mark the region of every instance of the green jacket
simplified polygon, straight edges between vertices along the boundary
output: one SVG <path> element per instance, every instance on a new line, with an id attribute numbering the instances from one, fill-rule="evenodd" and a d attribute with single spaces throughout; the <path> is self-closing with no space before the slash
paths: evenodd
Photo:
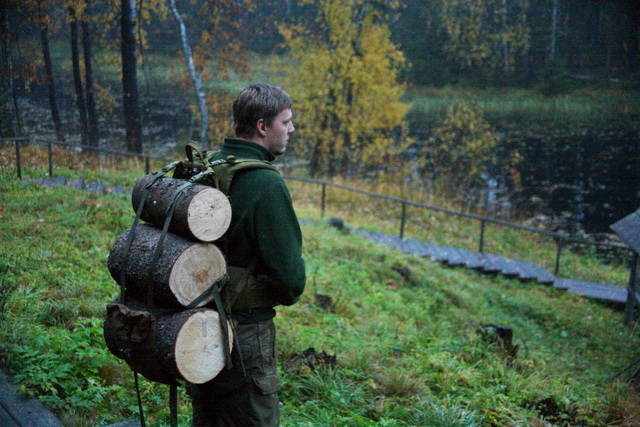
<path id="1" fill-rule="evenodd" d="M 282 177 L 275 171 L 263 169 L 241 171 L 234 178 L 229 191 L 232 213 L 232 220 L 226 236 L 227 263 L 231 266 L 247 268 L 254 258 L 257 262 L 253 276 L 262 276 L 261 285 L 268 286 L 270 298 L 279 304 L 290 305 L 297 302 L 305 287 L 305 265 L 302 256 L 302 237 L 299 223 L 293 208 L 290 194 Z M 226 138 L 216 159 L 225 158 L 230 155 L 240 158 L 250 158 L 272 162 L 276 157 L 262 146 L 253 142 L 237 138 Z M 275 311 L 270 309 L 259 317 L 273 317 Z"/>

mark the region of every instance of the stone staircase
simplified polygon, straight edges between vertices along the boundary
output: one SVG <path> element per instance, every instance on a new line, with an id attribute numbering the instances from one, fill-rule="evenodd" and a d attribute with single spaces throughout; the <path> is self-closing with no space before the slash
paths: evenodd
<path id="1" fill-rule="evenodd" d="M 502 256 L 476 252 L 464 249 L 421 242 L 411 238 L 403 239 L 397 236 L 391 236 L 376 232 L 371 232 L 361 229 L 351 229 L 352 232 L 374 242 L 388 246 L 404 252 L 431 259 L 450 266 L 460 266 L 472 269 L 487 274 L 500 274 L 506 277 L 518 279 L 524 281 L 532 281 L 583 296 L 617 304 L 626 304 L 628 290 L 625 287 L 558 277 L 528 261 L 523 261 Z M 640 295 L 636 295 L 636 300 L 640 301 Z"/>

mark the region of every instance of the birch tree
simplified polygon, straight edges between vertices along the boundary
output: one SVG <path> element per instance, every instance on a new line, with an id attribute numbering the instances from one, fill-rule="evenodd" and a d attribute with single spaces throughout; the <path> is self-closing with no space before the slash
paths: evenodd
<path id="1" fill-rule="evenodd" d="M 170 0 L 169 5 L 175 18 L 178 23 L 182 42 L 182 47 L 186 65 L 190 79 L 193 85 L 200 115 L 201 126 L 200 127 L 200 142 L 202 146 L 207 146 L 207 136 L 209 128 L 209 123 L 208 112 L 205 93 L 202 81 L 202 73 L 199 73 L 196 69 L 192 52 L 191 46 L 188 40 L 187 30 L 184 21 L 177 8 L 175 0 Z"/>
<path id="2" fill-rule="evenodd" d="M 142 153 L 142 127 L 139 106 L 136 54 L 136 25 L 137 19 L 136 4 L 135 0 L 121 0 L 121 46 L 122 68 L 123 109 L 126 137 L 126 145 L 129 152 Z"/>

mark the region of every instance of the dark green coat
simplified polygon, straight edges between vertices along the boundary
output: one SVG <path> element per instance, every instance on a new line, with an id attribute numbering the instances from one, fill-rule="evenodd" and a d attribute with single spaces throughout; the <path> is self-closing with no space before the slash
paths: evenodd
<path id="1" fill-rule="evenodd" d="M 297 217 L 294 211 L 290 194 L 282 177 L 275 171 L 263 169 L 241 171 L 234 178 L 229 191 L 232 210 L 232 219 L 227 235 L 227 261 L 230 266 L 247 267 L 252 259 L 257 259 L 254 276 L 264 275 L 267 279 L 263 285 L 270 287 L 270 295 L 278 304 L 291 305 L 298 300 L 305 287 L 305 266 L 302 257 L 302 236 Z M 276 158 L 267 149 L 256 143 L 236 138 L 226 138 L 216 159 L 232 155 L 238 158 L 250 158 L 272 162 Z"/>

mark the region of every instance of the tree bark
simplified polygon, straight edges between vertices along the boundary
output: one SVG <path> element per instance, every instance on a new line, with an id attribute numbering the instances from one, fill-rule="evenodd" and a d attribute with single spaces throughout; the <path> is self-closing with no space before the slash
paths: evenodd
<path id="1" fill-rule="evenodd" d="M 112 353 L 125 360 L 141 374 L 151 381 L 170 383 L 175 378 L 180 378 L 194 384 L 202 384 L 214 378 L 225 367 L 225 355 L 223 341 L 223 330 L 218 313 L 210 309 L 194 309 L 166 314 L 154 311 L 155 323 L 149 332 L 149 342 L 139 344 L 123 341 L 119 325 L 109 313 L 104 325 L 104 336 L 107 346 Z M 126 304 L 135 310 L 146 310 L 138 303 Z M 232 346 L 233 336 L 231 328 L 227 326 L 228 330 L 230 347 Z M 109 304 L 108 313 L 114 309 L 115 304 Z"/>
<path id="2" fill-rule="evenodd" d="M 503 62 L 503 72 L 505 76 L 509 76 L 510 72 L 511 72 L 510 61 L 508 33 L 508 9 L 507 0 L 502 0 L 502 33 L 503 31 L 502 40 Z"/>
<path id="3" fill-rule="evenodd" d="M 78 110 L 81 129 L 81 145 L 88 145 L 88 139 L 87 141 L 88 131 L 87 116 L 86 103 L 82 81 L 80 65 L 78 26 L 77 16 L 73 7 L 68 7 L 68 11 L 70 31 L 71 44 L 72 62 L 74 85 L 76 97 L 76 105 Z"/>
<path id="4" fill-rule="evenodd" d="M 208 113 L 204 88 L 202 82 L 202 75 L 196 71 L 191 48 L 188 40 L 186 26 L 177 8 L 174 0 L 170 0 L 170 7 L 179 25 L 185 59 L 189 75 L 194 87 L 197 102 L 200 113 L 201 120 L 200 139 L 200 143 L 203 147 L 207 147 L 207 136 L 209 125 Z"/>
<path id="5" fill-rule="evenodd" d="M 184 190 L 176 201 L 176 205 L 169 228 L 170 231 L 190 239 L 195 239 L 206 242 L 211 242 L 220 238 L 228 229 L 231 219 L 231 208 L 228 198 L 220 191 L 211 187 L 196 184 Z M 150 187 L 145 189 L 155 178 L 154 174 L 145 176 L 137 182 L 132 193 L 132 203 L 134 211 L 137 211 L 145 191 L 149 191 L 141 215 L 141 219 L 158 227 L 164 227 L 167 211 L 177 189 L 187 181 L 165 177 L 157 181 Z"/>
<path id="6" fill-rule="evenodd" d="M 549 60 L 553 62 L 556 58 L 557 31 L 558 23 L 558 0 L 552 0 L 552 15 L 550 36 L 549 55 Z"/>
<path id="7" fill-rule="evenodd" d="M 214 244 L 194 242 L 172 233 L 166 234 L 161 254 L 158 259 L 156 265 L 152 265 L 155 252 L 161 236 L 161 230 L 149 225 L 141 224 L 137 228 L 127 254 L 126 245 L 131 228 L 121 234 L 110 251 L 107 264 L 113 279 L 121 285 L 126 284 L 125 297 L 144 301 L 151 292 L 153 307 L 164 308 L 179 308 L 190 304 L 206 291 L 226 273 L 226 262 L 222 253 Z M 212 297 L 208 296 L 196 306 L 200 307 L 211 301 Z"/>
<path id="8" fill-rule="evenodd" d="M 90 0 L 85 0 L 86 5 L 84 18 L 81 23 L 83 42 L 83 51 L 85 70 L 85 84 L 87 123 L 87 128 L 88 144 L 96 148 L 99 144 L 99 138 L 98 117 L 96 105 L 94 86 L 94 76 L 92 62 L 92 38 L 90 21 L 91 17 L 91 9 Z"/>
<path id="9" fill-rule="evenodd" d="M 41 45 L 45 69 L 50 108 L 56 134 L 58 140 L 64 142 L 65 140 L 57 102 L 55 83 L 49 45 L 49 30 L 44 11 L 44 6 L 41 0 L 38 3 L 38 10 L 40 26 L 40 31 Z"/>
<path id="10" fill-rule="evenodd" d="M 11 43 L 9 15 L 6 9 L 6 5 L 4 1 L 0 1 L 0 16 L 2 28 L 2 40 L 3 68 L 5 68 L 8 77 L 2 79 L 5 86 L 6 84 L 7 98 L 6 104 L 10 120 L 10 129 L 8 129 L 12 136 L 18 136 L 21 131 L 22 124 L 17 96 L 17 92 L 15 83 L 14 64 Z"/>
<path id="11" fill-rule="evenodd" d="M 128 152 L 142 153 L 142 128 L 139 107 L 137 76 L 136 51 L 136 38 L 135 31 L 137 18 L 135 0 L 121 0 L 121 45 L 123 100 L 124 120 L 126 135 L 126 143 Z"/>

